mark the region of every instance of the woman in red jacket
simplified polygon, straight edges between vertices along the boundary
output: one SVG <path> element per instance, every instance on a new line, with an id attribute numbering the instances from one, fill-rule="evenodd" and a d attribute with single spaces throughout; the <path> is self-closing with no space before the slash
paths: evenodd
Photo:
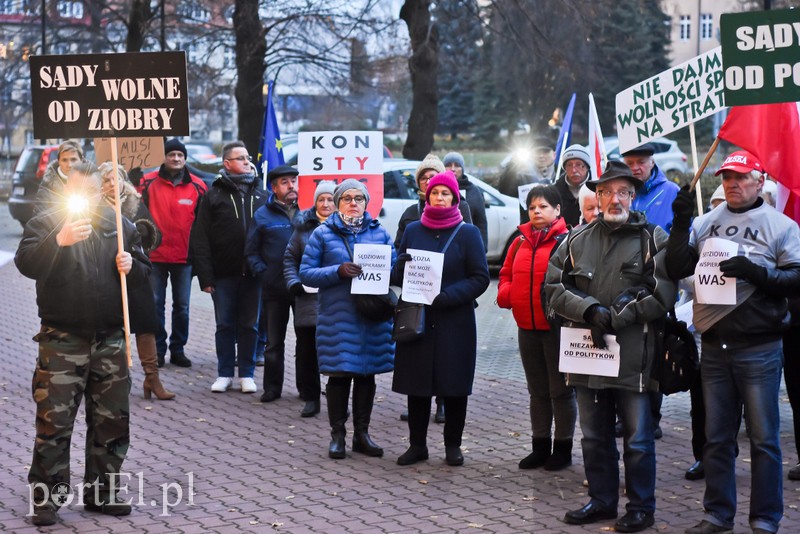
<path id="1" fill-rule="evenodd" d="M 530 397 L 530 414 L 532 429 L 532 453 L 519 462 L 519 469 L 530 469 L 544 466 L 545 470 L 556 471 L 571 465 L 571 455 L 577 408 L 574 390 L 566 386 L 563 376 L 558 370 L 559 350 L 559 332 L 551 329 L 546 317 L 544 294 L 542 289 L 551 253 L 558 244 L 557 237 L 569 231 L 565 222 L 560 216 L 560 195 L 554 186 L 536 186 L 528 193 L 527 203 L 530 222 L 520 225 L 521 236 L 512 244 L 500 273 L 497 303 L 502 308 L 510 308 L 518 325 L 519 348 Z M 551 428 L 554 424 L 555 428 L 551 442 Z"/>

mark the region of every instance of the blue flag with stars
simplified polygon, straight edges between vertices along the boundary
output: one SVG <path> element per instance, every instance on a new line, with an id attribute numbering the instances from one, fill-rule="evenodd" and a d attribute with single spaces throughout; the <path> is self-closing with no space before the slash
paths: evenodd
<path id="1" fill-rule="evenodd" d="M 276 167 L 285 163 L 276 116 L 273 104 L 272 98 L 274 82 L 268 82 L 268 92 L 264 118 L 260 140 L 257 166 L 261 173 L 265 182 L 268 171 Z"/>

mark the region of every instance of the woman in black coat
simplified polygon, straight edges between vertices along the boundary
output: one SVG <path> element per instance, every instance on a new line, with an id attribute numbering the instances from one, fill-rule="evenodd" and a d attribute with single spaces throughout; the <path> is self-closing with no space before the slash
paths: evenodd
<path id="1" fill-rule="evenodd" d="M 439 294 L 425 310 L 425 331 L 422 337 L 409 343 L 398 343 L 396 349 L 393 390 L 408 395 L 410 448 L 396 460 L 399 465 L 410 465 L 428 458 L 426 439 L 432 397 L 438 395 L 444 399 L 446 418 L 444 429 L 446 461 L 451 466 L 463 465 L 463 456 L 460 449 L 467 408 L 467 397 L 471 394 L 475 370 L 477 343 L 475 312 L 475 300 L 487 289 L 490 279 L 480 232 L 472 224 L 464 224 L 458 208 L 459 194 L 458 184 L 453 173 L 447 171 L 431 178 L 426 193 L 426 205 L 420 221 L 408 225 L 400 244 L 398 260 L 392 273 L 393 283 L 402 285 L 404 264 L 412 259 L 407 250 L 416 249 L 438 252 L 445 250 L 441 289 Z"/>
<path id="2" fill-rule="evenodd" d="M 131 332 L 135 334 L 138 355 L 145 374 L 143 389 L 144 398 L 149 400 L 154 393 L 159 400 L 171 400 L 176 396 L 161 385 L 158 369 L 155 337 L 159 324 L 155 303 L 155 297 L 150 282 L 128 292 L 128 306 L 130 314 Z M 118 166 L 118 174 L 120 181 L 120 199 L 122 215 L 134 223 L 141 237 L 144 251 L 147 255 L 161 243 L 161 235 L 148 210 L 134 186 L 128 181 L 127 174 L 123 167 Z M 105 162 L 98 167 L 103 180 L 103 195 L 107 203 L 114 206 L 114 165 L 110 162 Z"/>

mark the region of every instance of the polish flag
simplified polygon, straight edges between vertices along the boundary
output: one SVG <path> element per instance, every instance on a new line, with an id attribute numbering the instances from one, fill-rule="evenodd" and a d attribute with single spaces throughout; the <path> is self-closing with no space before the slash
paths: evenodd
<path id="1" fill-rule="evenodd" d="M 592 178 L 596 180 L 602 173 L 607 162 L 607 157 L 602 133 L 593 96 L 590 92 L 589 94 L 589 149 L 591 164 L 591 170 Z"/>

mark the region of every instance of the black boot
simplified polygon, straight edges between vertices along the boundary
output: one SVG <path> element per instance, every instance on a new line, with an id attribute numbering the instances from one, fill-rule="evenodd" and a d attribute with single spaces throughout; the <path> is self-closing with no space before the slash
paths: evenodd
<path id="1" fill-rule="evenodd" d="M 439 424 L 443 424 L 446 422 L 445 413 L 444 401 L 438 397 L 436 399 L 436 411 L 434 417 L 435 423 Z"/>
<path id="2" fill-rule="evenodd" d="M 352 445 L 353 452 L 360 452 L 372 457 L 383 457 L 383 449 L 372 441 L 368 433 L 376 388 L 374 380 L 374 376 L 354 379 L 353 404 L 353 415 L 354 433 Z"/>
<path id="3" fill-rule="evenodd" d="M 572 455 L 573 439 L 566 439 L 562 440 L 556 439 L 553 442 L 553 448 L 552 453 L 548 459 L 544 462 L 544 470 L 549 471 L 558 471 L 564 469 L 572 464 Z"/>
<path id="4" fill-rule="evenodd" d="M 348 405 L 350 389 L 350 379 L 341 377 L 331 377 L 328 381 L 326 388 L 326 396 L 328 408 L 328 414 L 331 427 L 331 440 L 328 453 L 329 457 L 335 459 L 341 459 L 345 458 L 345 445 L 346 429 L 345 425 L 348 417 Z"/>
<path id="5" fill-rule="evenodd" d="M 526 457 L 519 462 L 519 469 L 533 469 L 543 466 L 550 456 L 551 454 L 551 438 L 532 438 L 532 452 Z"/>

